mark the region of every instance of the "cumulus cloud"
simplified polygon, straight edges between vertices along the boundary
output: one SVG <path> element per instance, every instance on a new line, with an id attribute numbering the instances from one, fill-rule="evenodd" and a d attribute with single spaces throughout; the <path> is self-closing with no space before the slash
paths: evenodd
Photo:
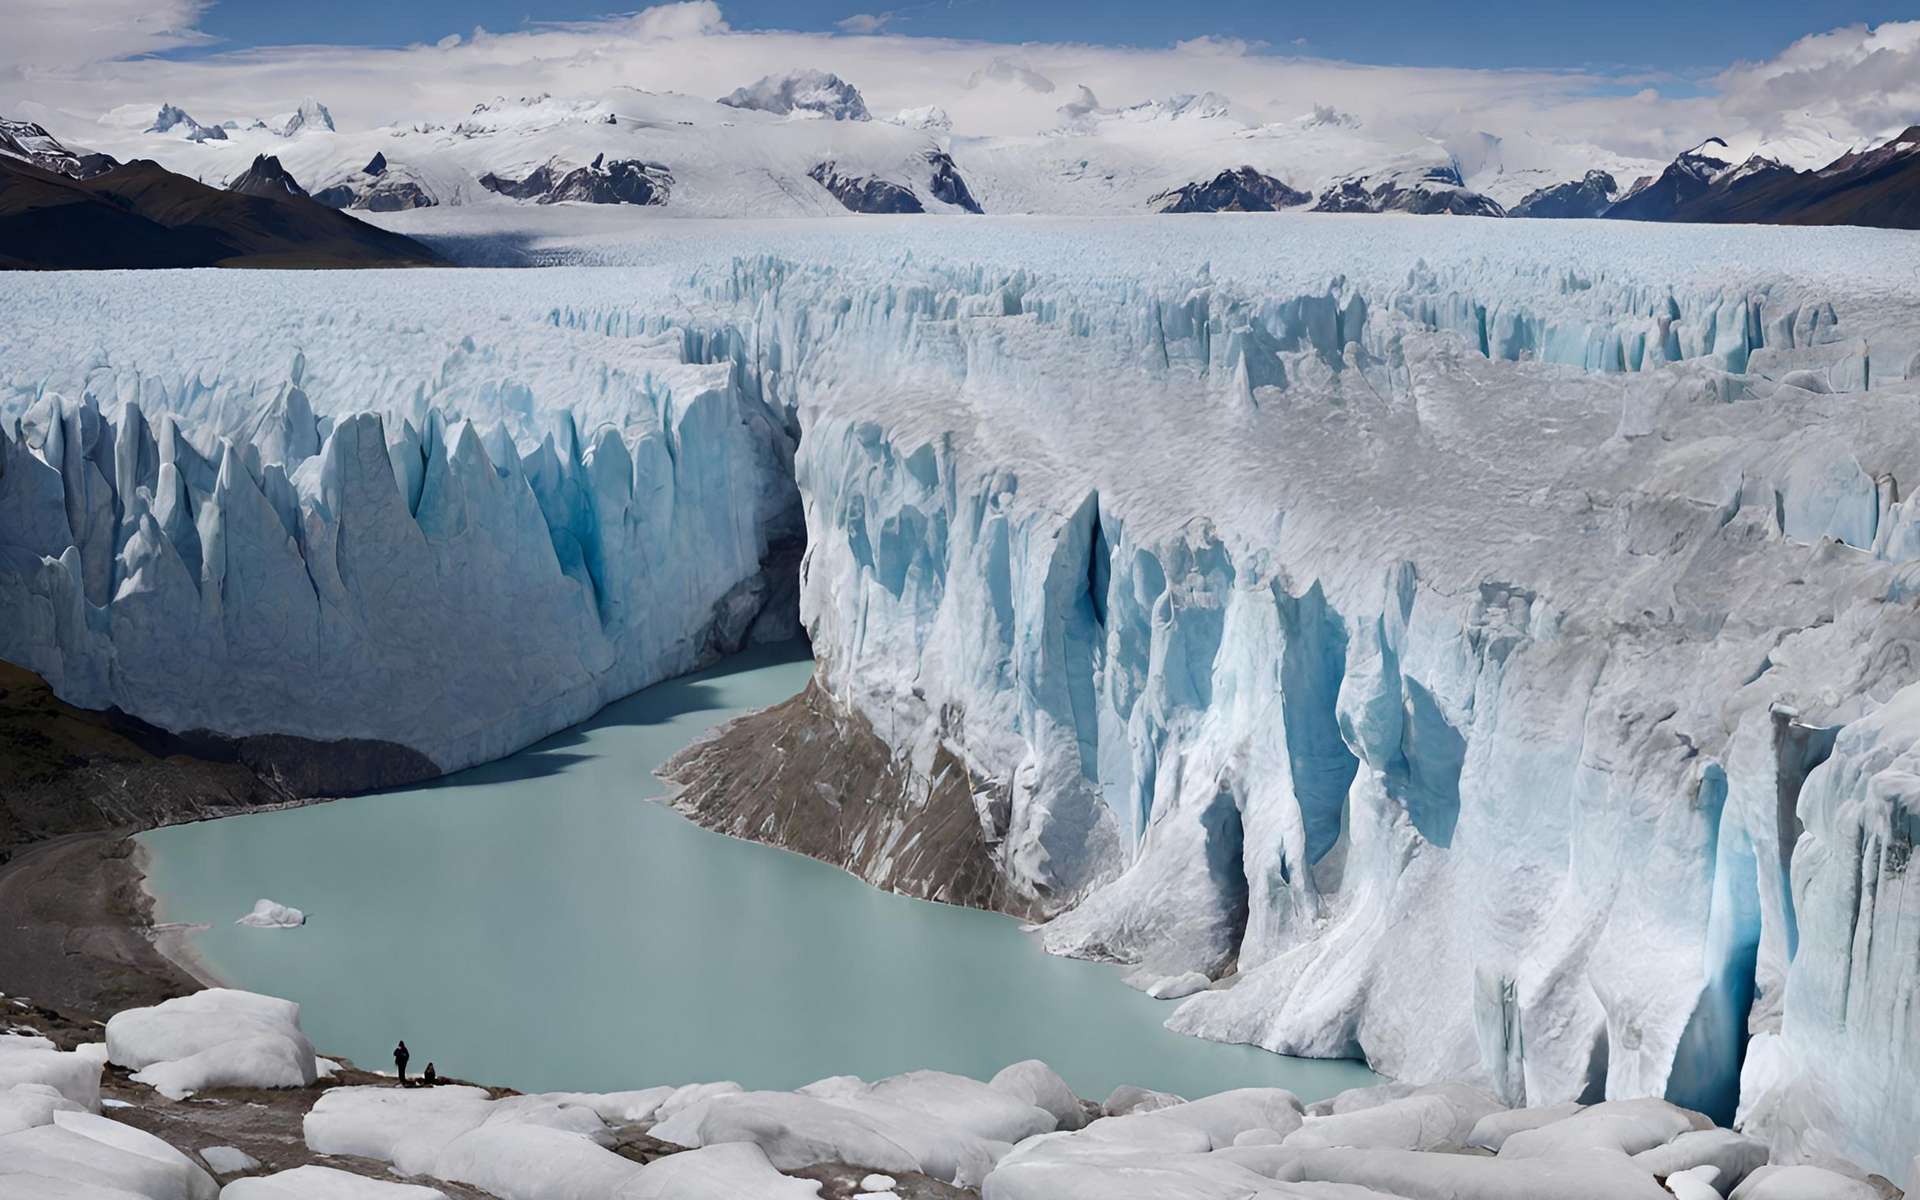
<path id="1" fill-rule="evenodd" d="M 657 5 L 630 14 L 469 35 L 406 48 L 302 46 L 155 58 L 153 52 L 196 43 L 201 0 L 0 0 L 0 108 L 23 101 L 48 120 L 70 114 L 83 144 L 88 124 L 114 107 L 178 102 L 205 122 L 281 111 L 306 94 L 325 100 L 343 129 L 458 118 L 482 98 L 540 93 L 595 98 L 625 86 L 711 97 L 763 76 L 807 67 L 832 72 L 858 86 L 876 113 L 939 106 L 961 134 L 1021 136 L 1059 126 L 1059 80 L 1069 80 L 1117 107 L 1208 90 L 1235 100 L 1235 112 L 1251 121 L 1298 122 L 1323 106 L 1378 132 L 1399 130 L 1464 145 L 1486 130 L 1508 140 L 1529 137 L 1658 160 L 1713 135 L 1788 135 L 1812 145 L 1870 141 L 1905 126 L 1920 109 L 1920 21 L 1841 29 L 1804 38 L 1770 61 L 1730 65 L 1693 95 L 1667 96 L 1606 71 L 1501 71 L 1372 65 L 1315 58 L 1293 45 L 1281 56 L 1231 38 L 1204 36 L 1159 49 L 1077 43 L 1008 45 L 983 40 L 908 36 L 899 31 L 905 6 L 848 17 L 840 33 L 732 30 L 713 0 Z"/>
<path id="2" fill-rule="evenodd" d="M 875 35 L 892 22 L 895 14 L 891 12 L 882 13 L 856 13 L 837 22 L 837 27 L 844 32 L 855 35 Z"/>
<path id="3" fill-rule="evenodd" d="M 1053 81 L 1037 71 L 1007 57 L 995 57 L 988 64 L 972 73 L 967 80 L 967 88 L 977 88 L 985 84 L 994 83 L 1011 84 L 1036 93 L 1045 94 L 1056 90 Z"/>
<path id="4" fill-rule="evenodd" d="M 68 69 L 198 44 L 210 40 L 195 27 L 209 0 L 0 0 L 0 28 L 6 31 L 0 42 L 0 72 Z"/>

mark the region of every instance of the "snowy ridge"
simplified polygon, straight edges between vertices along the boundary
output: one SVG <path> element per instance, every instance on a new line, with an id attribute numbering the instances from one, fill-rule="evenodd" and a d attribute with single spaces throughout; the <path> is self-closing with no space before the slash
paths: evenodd
<path id="1" fill-rule="evenodd" d="M 631 270 L 379 276 L 385 318 L 356 308 L 330 280 L 296 302 L 261 291 L 243 346 L 202 347 L 114 320 L 130 299 L 115 280 L 9 279 L 23 321 L 1 410 L 28 414 L 0 480 L 0 532 L 33 531 L 0 552 L 0 603 L 64 696 L 120 696 L 135 713 L 177 701 L 118 659 L 190 610 L 191 577 L 131 535 L 100 479 L 147 479 L 142 450 L 114 454 L 57 392 L 95 395 L 124 448 L 130 401 L 261 448 L 222 450 L 198 540 L 227 546 L 220 620 L 285 638 L 282 605 L 233 588 L 269 549 L 364 545 L 336 531 L 366 520 L 389 564 L 434 563 L 358 626 L 355 661 L 397 659 L 428 693 L 468 697 L 468 659 L 553 703 L 469 734 L 470 747 L 524 740 L 591 690 L 517 675 L 607 644 L 581 600 L 588 582 L 555 550 L 582 511 L 541 480 L 585 475 L 597 504 L 600 455 L 528 448 L 568 408 L 576 427 L 654 428 L 674 479 L 673 517 L 635 530 L 621 561 L 706 564 L 682 521 L 736 529 L 726 569 L 695 575 L 705 602 L 630 603 L 609 676 L 688 654 L 715 601 L 752 573 L 785 500 L 784 427 L 802 432 L 791 470 L 807 525 L 801 600 L 825 688 L 923 768 L 944 749 L 984 779 L 975 800 L 1008 880 L 1062 911 L 1044 933 L 1050 949 L 1234 979 L 1181 1002 L 1176 1028 L 1300 1053 L 1362 1054 L 1390 1076 L 1482 1082 L 1511 1104 L 1664 1094 L 1806 1155 L 1892 1171 L 1913 1154 L 1911 1097 L 1889 1083 L 1915 1071 L 1910 947 L 1876 968 L 1850 940 L 1861 871 L 1890 880 L 1909 831 L 1899 757 L 1920 735 L 1910 715 L 1920 521 L 1902 483 L 1920 476 L 1920 303 L 1911 241 L 1864 231 L 1694 230 L 1302 216 L 1251 247 L 1242 220 L 1200 217 L 1174 222 L 885 222 L 885 245 L 843 227 L 697 229 L 627 248 L 592 238 L 578 252 Z M 229 661 L 191 690 L 196 704 L 309 729 L 357 682 L 269 693 L 270 668 Z M 292 418 L 247 428 L 263 394 L 243 374 L 264 345 L 306 351 L 292 384 L 337 419 L 317 451 Z M 514 456 L 469 426 L 427 423 L 417 444 L 352 410 L 408 415 L 428 399 L 512 434 Z M 473 502 L 408 501 L 389 463 L 410 453 Z M 501 581 L 538 562 L 511 608 L 435 609 L 473 580 Z M 103 348 L 81 369 L 44 332 L 82 314 Z M 356 602 L 400 585 L 361 558 L 337 574 Z M 448 752 L 429 728 L 354 729 Z M 177 550 L 157 474 L 148 519 Z M 1870 921 L 1896 923 L 1907 904 L 1884 888 Z M 186 275 L 166 285 L 203 304 L 212 285 Z M 264 464 L 308 454 L 284 477 Z"/>

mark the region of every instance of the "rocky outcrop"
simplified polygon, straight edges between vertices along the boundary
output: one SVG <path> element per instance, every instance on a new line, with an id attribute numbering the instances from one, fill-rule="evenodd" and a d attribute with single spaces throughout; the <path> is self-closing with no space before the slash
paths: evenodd
<path id="1" fill-rule="evenodd" d="M 666 166 L 637 160 L 609 160 L 601 153 L 588 166 L 567 170 L 555 160 L 542 165 L 521 179 L 507 179 L 492 173 L 482 176 L 479 183 L 490 191 L 516 199 L 531 199 L 543 204 L 571 201 L 602 204 L 666 205 L 673 183 L 672 173 Z"/>
<path id="2" fill-rule="evenodd" d="M 1250 166 L 1243 166 L 1235 170 L 1224 170 L 1211 180 L 1191 183 L 1155 196 L 1149 203 L 1161 213 L 1229 212 L 1270 212 L 1307 203 L 1312 199 L 1310 194 L 1296 190 L 1275 177 L 1261 173 Z"/>
<path id="3" fill-rule="evenodd" d="M 249 168 L 227 184 L 226 191 L 247 195 L 276 198 L 283 197 L 307 198 L 308 194 L 282 165 L 276 156 L 257 155 Z"/>
<path id="4" fill-rule="evenodd" d="M 896 757 L 862 714 L 836 704 L 814 680 L 800 696 L 736 721 L 678 754 L 661 769 L 661 776 L 682 786 L 674 806 L 710 829 L 803 853 L 847 870 L 873 884 L 904 895 L 1027 916 L 1038 913 L 1030 900 L 1012 891 L 995 861 L 994 812 L 1004 821 L 1007 804 L 1003 789 L 971 775 L 958 759 L 941 750 L 924 776 Z"/>
<path id="5" fill-rule="evenodd" d="M 809 176 L 824 187 L 849 211 L 865 214 L 916 214 L 925 212 L 924 206 L 911 189 L 884 179 L 843 174 L 834 162 L 828 161 L 817 165 L 808 172 Z"/>
<path id="6" fill-rule="evenodd" d="M 1330 186 L 1321 195 L 1312 212 L 1367 213 L 1400 212 L 1419 215 L 1446 215 L 1503 217 L 1508 214 L 1495 200 L 1466 188 L 1457 169 L 1451 165 L 1436 165 L 1412 168 L 1400 168 L 1349 177 Z"/>
<path id="7" fill-rule="evenodd" d="M 937 200 L 975 214 L 983 213 L 983 209 L 971 193 L 950 155 L 944 151 L 935 150 L 927 153 L 927 161 L 934 169 L 929 185 L 930 194 Z"/>
<path id="8" fill-rule="evenodd" d="M 1527 195 L 1509 212 L 1511 216 L 1525 218 L 1593 218 L 1602 215 L 1618 193 L 1618 185 L 1613 176 L 1605 171 L 1593 170 L 1577 181 L 1569 181 L 1535 190 Z"/>

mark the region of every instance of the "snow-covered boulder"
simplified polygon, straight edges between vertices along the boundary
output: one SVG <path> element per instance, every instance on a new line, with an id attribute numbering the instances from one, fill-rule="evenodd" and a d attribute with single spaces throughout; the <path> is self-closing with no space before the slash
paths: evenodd
<path id="1" fill-rule="evenodd" d="M 170 1147 L 171 1158 L 151 1146 L 128 1139 L 107 1140 L 92 1130 L 80 1130 L 52 1123 L 0 1136 L 0 1179 L 8 1175 L 36 1175 L 77 1183 L 117 1189 L 153 1200 L 210 1200 L 218 1194 L 218 1186 L 205 1172 Z M 118 1126 L 130 1135 L 146 1136 L 128 1126 Z M 87 1114 L 56 1114 L 80 1117 Z"/>
<path id="2" fill-rule="evenodd" d="M 1445 1084 L 1420 1089 L 1410 1095 L 1342 1113 L 1311 1117 L 1284 1141 L 1288 1149 L 1303 1150 L 1331 1147 L 1371 1147 L 1423 1151 L 1464 1148 L 1479 1121 L 1504 1107 L 1480 1090 L 1461 1084 Z"/>
<path id="3" fill-rule="evenodd" d="M 302 1121 L 307 1148 L 319 1154 L 356 1156 L 390 1162 L 404 1175 L 431 1174 L 445 1145 L 485 1122 L 493 1103 L 485 1089 L 468 1086 L 444 1086 L 428 1089 L 368 1087 L 333 1088 L 322 1094 Z"/>
<path id="4" fill-rule="evenodd" d="M 1666 1145 L 1686 1132 L 1712 1130 L 1712 1123 L 1701 1115 L 1659 1099 L 1644 1098 L 1595 1104 L 1559 1121 L 1517 1133 L 1505 1139 L 1498 1153 L 1503 1158 L 1560 1157 L 1586 1150 L 1606 1149 L 1634 1155 Z"/>
<path id="5" fill-rule="evenodd" d="M 199 1155 L 210 1171 L 217 1176 L 231 1175 L 258 1169 L 262 1165 L 257 1159 L 236 1147 L 228 1146 L 213 1146 L 200 1149 Z"/>
<path id="6" fill-rule="evenodd" d="M 703 1100 L 651 1129 L 652 1136 L 674 1144 L 696 1148 L 734 1142 L 751 1142 L 759 1147 L 776 1168 L 792 1169 L 830 1162 L 855 1163 L 880 1170 L 912 1173 L 924 1170 L 921 1161 L 897 1141 L 877 1131 L 873 1122 L 839 1105 L 810 1096 L 775 1092 L 749 1092 Z"/>
<path id="7" fill-rule="evenodd" d="M 1667 1189 L 1679 1200 L 1721 1200 L 1723 1193 L 1718 1185 L 1723 1173 L 1712 1165 L 1701 1165 L 1666 1175 L 1663 1181 Z"/>
<path id="8" fill-rule="evenodd" d="M 218 1200 L 447 1200 L 445 1193 L 433 1187 L 369 1178 L 322 1165 L 310 1164 L 266 1176 L 237 1180 L 226 1185 Z"/>
<path id="9" fill-rule="evenodd" d="M 1045 1110 L 1053 1117 L 1057 1129 L 1074 1130 L 1083 1127 L 1087 1121 L 1086 1111 L 1080 1099 L 1062 1077 L 1041 1060 L 1031 1059 L 1010 1065 L 996 1074 L 989 1085 L 1027 1104 Z"/>
<path id="10" fill-rule="evenodd" d="M 1151 997 L 1157 999 L 1180 999 L 1206 989 L 1211 982 L 1205 974 L 1197 971 L 1190 971 L 1178 974 L 1160 977 L 1150 981 L 1143 990 Z"/>
<path id="11" fill-rule="evenodd" d="M 1184 1098 L 1170 1093 L 1156 1091 L 1132 1085 L 1120 1085 L 1115 1088 L 1102 1103 L 1102 1109 L 1110 1117 L 1157 1110 L 1186 1102 Z"/>
<path id="12" fill-rule="evenodd" d="M 1761 1166 L 1730 1192 L 1729 1200 L 1885 1200 L 1882 1191 L 1872 1184 L 1817 1166 L 1801 1164 Z"/>
<path id="13" fill-rule="evenodd" d="M 1716 1185 L 1722 1193 L 1729 1191 L 1769 1160 L 1765 1143 L 1731 1130 L 1716 1128 L 1684 1132 L 1662 1145 L 1634 1154 L 1633 1161 L 1658 1177 L 1668 1177 L 1700 1167 L 1714 1168 Z"/>
<path id="14" fill-rule="evenodd" d="M 1476 1122 L 1467 1139 L 1467 1147 L 1489 1150 L 1497 1154 L 1508 1138 L 1517 1133 L 1555 1123 L 1578 1113 L 1584 1107 L 1574 1101 L 1562 1104 L 1509 1110 L 1490 1113 Z"/>
<path id="15" fill-rule="evenodd" d="M 175 1099 L 212 1087 L 305 1087 L 317 1082 L 318 1068 L 313 1046 L 299 1027 L 299 1005 L 288 1000 L 217 987 L 147 1008 L 125 1010 L 108 1020 L 106 1044 L 110 1062 L 136 1070 L 133 1078 Z"/>
<path id="16" fill-rule="evenodd" d="M 621 1191 L 618 1200 L 812 1200 L 819 1195 L 819 1184 L 786 1176 L 777 1171 L 757 1145 L 730 1143 L 666 1156 L 649 1164 Z"/>
<path id="17" fill-rule="evenodd" d="M 0 1037 L 0 1095 L 18 1085 L 43 1085 L 52 1089 L 74 1104 L 90 1111 L 98 1111 L 101 1063 L 92 1053 L 60 1052 L 43 1038 Z"/>
<path id="18" fill-rule="evenodd" d="M 47 1083 L 17 1083 L 0 1088 L 0 1135 L 54 1123 L 55 1114 L 62 1111 L 83 1112 L 87 1110 Z"/>
<path id="19" fill-rule="evenodd" d="M 302 910 L 284 905 L 263 897 L 257 901 L 252 910 L 236 920 L 235 924 L 257 928 L 291 928 L 303 925 L 307 918 Z"/>
<path id="20" fill-rule="evenodd" d="M 1336 1148 L 1301 1152 L 1277 1176 L 1284 1181 L 1335 1183 L 1365 1187 L 1410 1200 L 1545 1200 L 1671 1200 L 1671 1195 L 1626 1156 L 1615 1152 L 1591 1151 L 1563 1157 L 1519 1160 L 1460 1154 L 1428 1153 L 1398 1149 Z"/>
<path id="21" fill-rule="evenodd" d="M 1243 1088 L 1152 1110 L 1138 1110 L 1126 1115 L 1101 1118 L 1086 1127 L 1083 1137 L 1129 1146 L 1158 1147 L 1177 1152 L 1201 1153 L 1233 1146 L 1242 1134 L 1261 1131 L 1283 1138 L 1302 1127 L 1302 1105 L 1291 1092 L 1276 1088 Z"/>

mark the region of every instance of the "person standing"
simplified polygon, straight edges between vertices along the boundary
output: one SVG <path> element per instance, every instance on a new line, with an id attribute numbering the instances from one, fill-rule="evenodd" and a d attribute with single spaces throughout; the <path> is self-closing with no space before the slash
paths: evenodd
<path id="1" fill-rule="evenodd" d="M 393 1056 L 401 1085 L 406 1087 L 406 1076 L 407 1066 L 411 1055 L 403 1039 L 396 1046 Z"/>

